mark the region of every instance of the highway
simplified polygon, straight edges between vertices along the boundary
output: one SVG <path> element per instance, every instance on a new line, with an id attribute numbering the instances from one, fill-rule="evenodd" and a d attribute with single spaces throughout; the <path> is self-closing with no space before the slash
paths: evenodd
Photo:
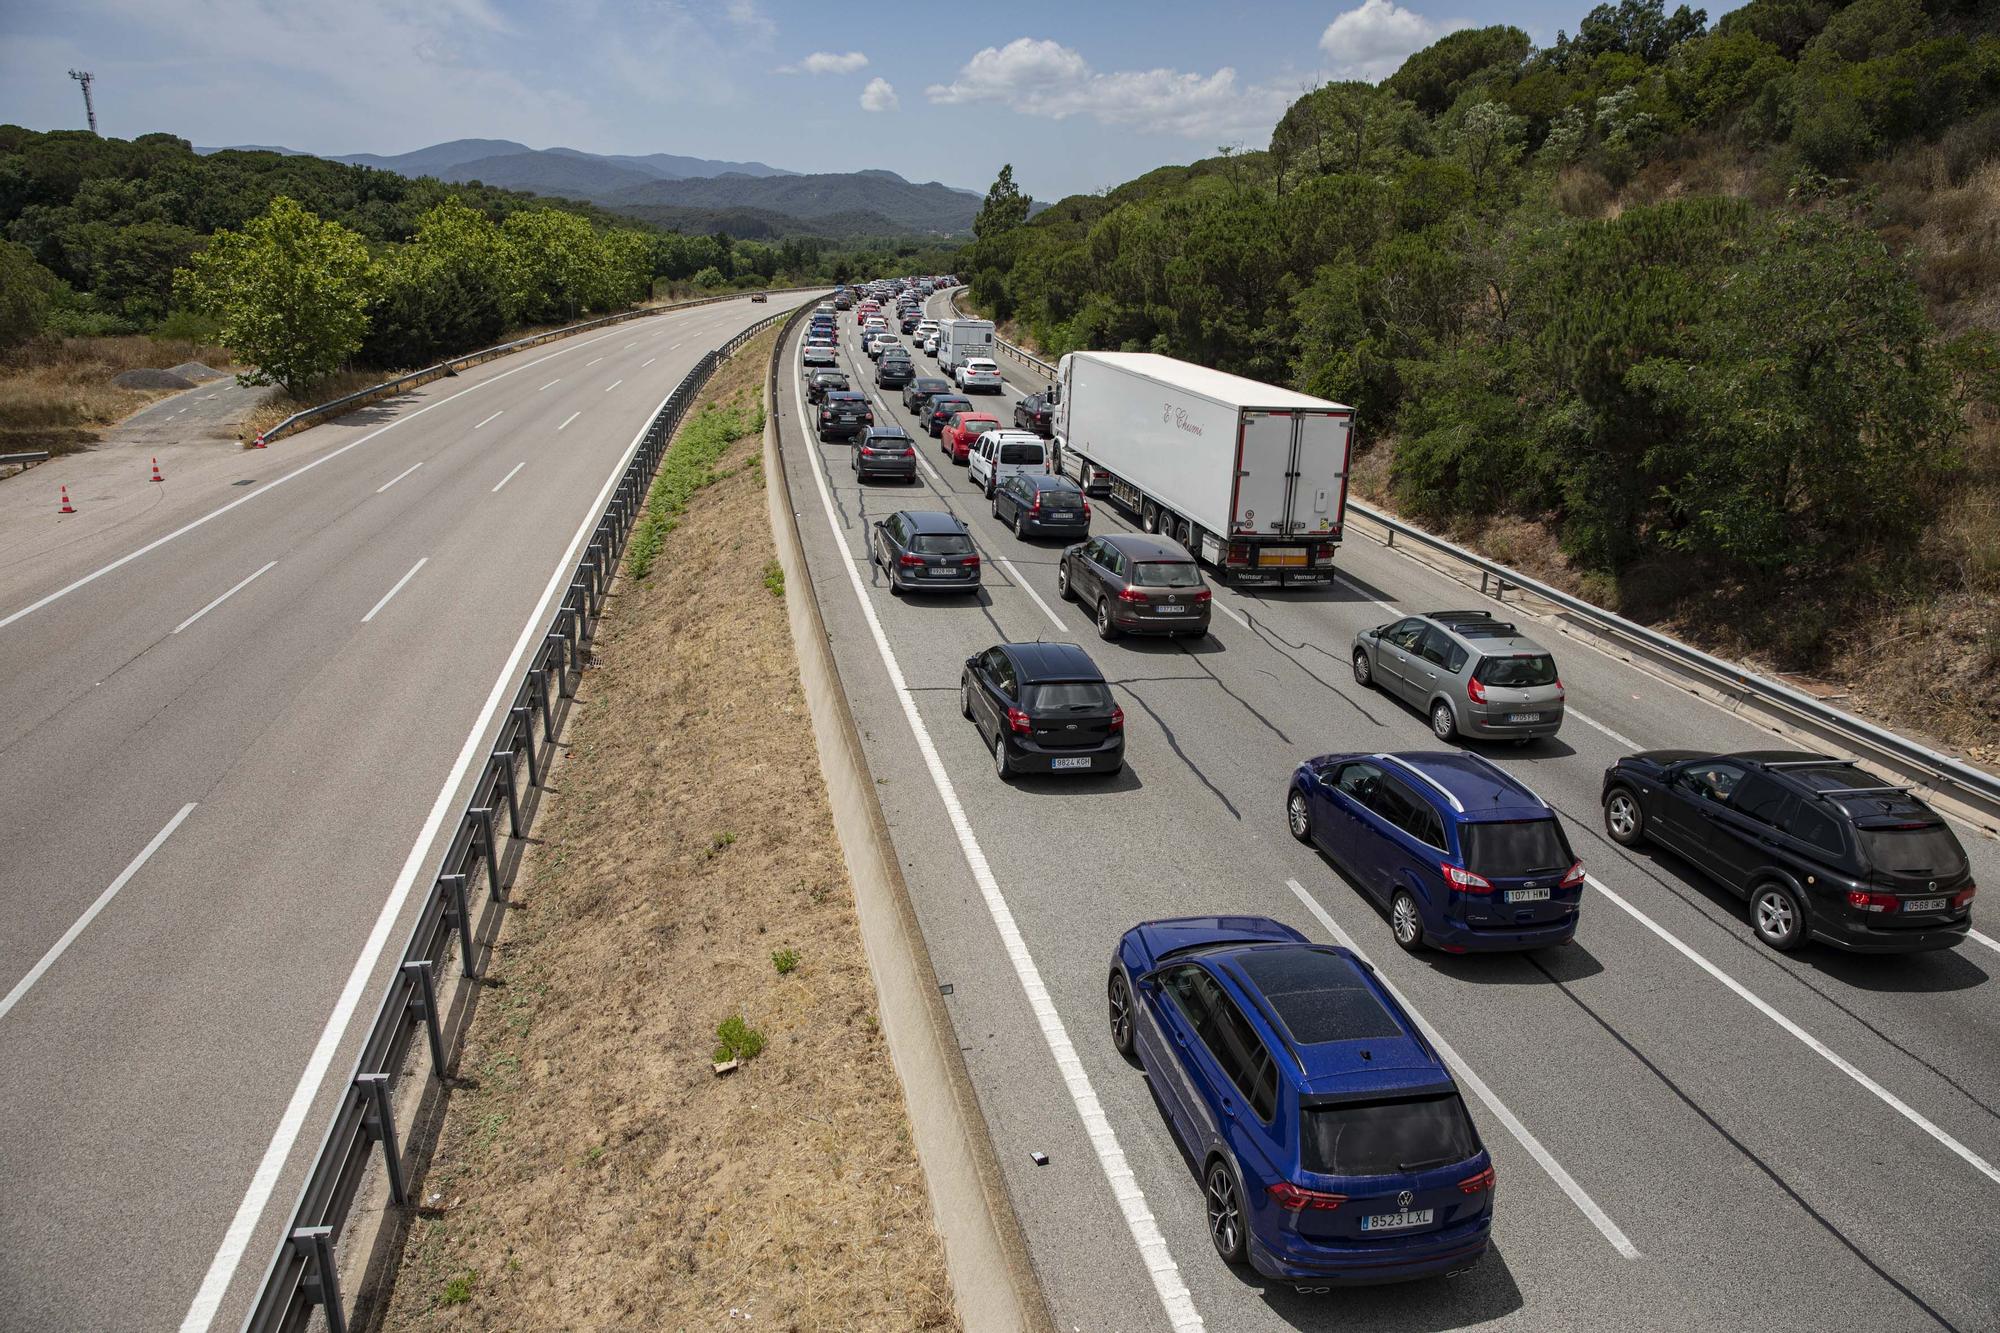
<path id="1" fill-rule="evenodd" d="M 1621 753 L 1668 746 L 1769 747 L 1773 735 L 1655 677 L 1539 625 L 1568 685 L 1568 724 L 1554 743 L 1483 751 L 1557 806 L 1592 877 L 1575 944 L 1526 956 L 1403 955 L 1380 914 L 1327 862 L 1287 836 L 1281 800 L 1294 764 L 1318 752 L 1436 748 L 1422 716 L 1353 682 L 1347 656 L 1354 632 L 1415 610 L 1480 604 L 1477 593 L 1356 534 L 1340 548 L 1341 580 L 1323 589 L 1256 594 L 1218 588 L 1208 641 L 1103 641 L 1055 588 L 1060 543 L 1017 540 L 991 519 L 987 502 L 901 410 L 899 391 L 875 391 L 877 421 L 907 424 L 920 443 L 918 485 L 855 484 L 845 443 L 813 443 L 792 344 L 783 350 L 781 442 L 816 590 L 922 928 L 1058 1328 L 1373 1329 L 2000 1328 L 2000 952 L 1990 927 L 1952 953 L 1859 959 L 1814 946 L 1780 957 L 1751 937 L 1740 902 L 1664 852 L 1620 850 L 1603 835 L 1597 801 L 1602 770 Z M 1118 933 L 1144 918 L 1220 911 L 1269 914 L 1369 957 L 1448 1052 L 1499 1172 L 1495 1245 L 1476 1270 L 1453 1280 L 1309 1296 L 1224 1268 L 1209 1245 L 1199 1189 L 1139 1071 L 1116 1056 L 1105 1028 L 1105 970 Z M 1112 780 L 999 779 L 955 695 L 963 659 L 997 641 L 1039 638 L 1080 642 L 1104 671 L 1128 717 L 1127 771 Z M 864 554 L 867 526 L 899 508 L 949 509 L 965 519 L 986 561 L 978 599 L 892 597 Z M 2000 846 L 1960 829 L 1983 883 L 2000 883 Z M 843 358 L 861 388 L 873 372 L 843 311 Z M 1042 386 L 1002 357 L 1010 387 L 995 412 Z M 1108 501 L 1093 501 L 1095 529 L 1131 526 Z"/>
<path id="2" fill-rule="evenodd" d="M 416 910 L 444 849 L 439 827 L 464 799 L 518 675 L 617 473 L 655 409 L 702 355 L 797 297 L 737 300 L 639 319 L 514 353 L 252 453 L 226 443 L 181 452 L 161 485 L 93 455 L 55 460 L 33 473 L 34 513 L 13 493 L 0 543 L 0 1084 L 0 1329 L 109 1330 L 234 1327 L 243 1319 Z M 59 519 L 52 498 L 66 481 L 82 512 Z"/>

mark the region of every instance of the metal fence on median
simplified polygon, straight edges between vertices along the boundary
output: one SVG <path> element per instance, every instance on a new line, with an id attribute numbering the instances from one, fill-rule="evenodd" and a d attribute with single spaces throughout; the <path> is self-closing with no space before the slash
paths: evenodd
<path id="1" fill-rule="evenodd" d="M 351 1206 L 378 1150 L 394 1206 L 410 1204 L 410 1184 L 394 1111 L 396 1083 L 419 1036 L 425 1044 L 418 1068 L 426 1080 L 445 1078 L 471 1010 L 470 998 L 449 1015 L 440 1006 L 445 971 L 455 964 L 467 979 L 479 979 L 499 927 L 522 852 L 618 561 L 676 427 L 717 366 L 753 337 L 797 312 L 785 311 L 761 321 L 704 355 L 659 408 L 613 492 L 520 684 L 421 909 L 252 1309 L 244 1325 L 245 1333 L 297 1333 L 318 1307 L 330 1333 L 346 1333 L 348 1308 L 342 1302 L 335 1252 Z"/>
<path id="2" fill-rule="evenodd" d="M 1798 690 L 1728 662 L 1518 572 L 1350 497 L 1347 507 L 1386 532 L 1384 543 L 1393 547 L 1399 538 L 1478 571 L 1483 589 L 1489 578 L 1497 581 L 1496 596 L 1510 589 L 1525 591 L 1552 604 L 1594 634 L 1643 653 L 1664 666 L 1697 679 L 1780 720 L 1806 728 L 1980 813 L 1991 827 L 2000 827 L 2000 778 Z M 996 337 L 996 346 L 1022 364 L 1054 380 L 1057 366 Z M 960 288 L 946 297 L 955 314 Z"/>

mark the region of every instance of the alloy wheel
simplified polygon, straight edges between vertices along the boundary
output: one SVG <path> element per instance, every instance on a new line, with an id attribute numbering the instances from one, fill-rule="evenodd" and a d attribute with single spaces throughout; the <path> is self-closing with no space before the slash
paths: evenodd
<path id="1" fill-rule="evenodd" d="M 1242 1247 L 1242 1225 L 1241 1210 L 1233 1177 L 1225 1165 L 1217 1161 L 1210 1169 L 1207 1185 L 1206 1202 L 1210 1234 L 1218 1254 L 1230 1262 L 1238 1261 Z"/>
<path id="2" fill-rule="evenodd" d="M 1287 805 L 1288 823 L 1290 831 L 1295 838 L 1303 842 L 1310 838 L 1310 815 L 1303 793 L 1294 790 L 1289 797 Z"/>
<path id="3" fill-rule="evenodd" d="M 1635 835 L 1638 827 L 1639 817 L 1637 806 L 1629 795 L 1619 791 L 1612 796 L 1606 807 L 1606 817 L 1608 828 L 1615 838 L 1621 842 L 1629 842 Z"/>
<path id="4" fill-rule="evenodd" d="M 1114 1044 L 1120 1052 L 1129 1054 L 1133 1045 L 1132 1017 L 1130 1003 L 1130 995 L 1122 970 L 1114 969 L 1108 985 L 1108 1011 L 1109 1023 Z"/>

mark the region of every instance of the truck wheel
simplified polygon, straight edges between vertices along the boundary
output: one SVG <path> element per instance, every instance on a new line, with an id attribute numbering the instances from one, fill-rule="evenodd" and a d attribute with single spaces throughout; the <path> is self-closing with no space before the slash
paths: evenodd
<path id="1" fill-rule="evenodd" d="M 1156 505 L 1149 500 L 1144 502 L 1142 509 L 1142 529 L 1149 534 L 1157 534 L 1159 530 L 1159 511 Z"/>

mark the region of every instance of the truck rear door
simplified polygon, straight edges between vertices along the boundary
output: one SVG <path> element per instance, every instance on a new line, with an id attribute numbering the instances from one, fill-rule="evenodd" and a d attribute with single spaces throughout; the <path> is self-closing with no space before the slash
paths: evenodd
<path id="1" fill-rule="evenodd" d="M 1293 452 L 1294 417 L 1290 413 L 1245 411 L 1240 422 L 1233 507 L 1231 515 L 1232 534 L 1283 534 Z"/>
<path id="2" fill-rule="evenodd" d="M 1302 412 L 1297 415 L 1297 451 L 1292 469 L 1293 475 L 1289 517 L 1289 533 L 1328 536 L 1338 541 L 1341 533 L 1350 457 L 1352 417 L 1344 413 Z"/>

